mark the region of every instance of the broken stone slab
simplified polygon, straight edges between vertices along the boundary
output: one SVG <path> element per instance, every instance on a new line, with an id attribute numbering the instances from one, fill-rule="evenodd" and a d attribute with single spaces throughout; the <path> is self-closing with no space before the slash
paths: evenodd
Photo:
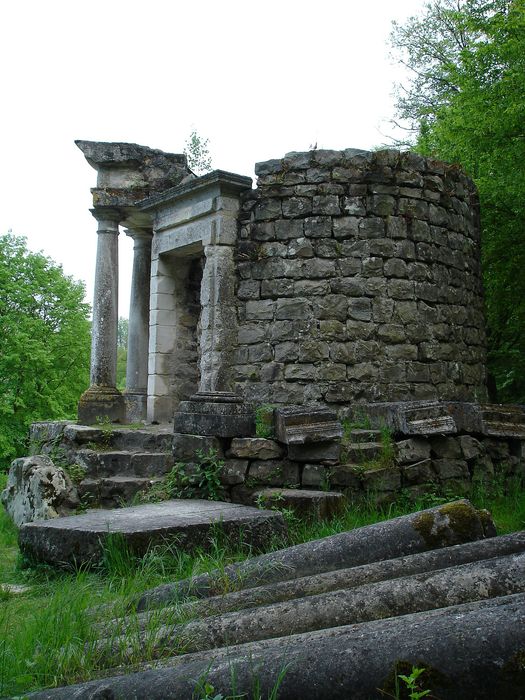
<path id="1" fill-rule="evenodd" d="M 263 549 L 274 536 L 283 536 L 287 530 L 281 513 L 230 503 L 214 501 L 178 499 L 152 504 L 109 510 L 92 510 L 80 515 L 25 524 L 20 530 L 19 543 L 22 551 L 36 560 L 54 565 L 95 563 L 101 559 L 104 544 L 109 535 L 120 535 L 131 551 L 142 557 L 152 545 L 160 544 L 168 538 L 175 540 L 178 548 L 185 551 L 208 546 L 210 537 L 217 526 L 228 536 L 239 537 L 242 531 L 243 540 L 258 549 Z"/>
<path id="2" fill-rule="evenodd" d="M 344 450 L 346 457 L 354 463 L 358 464 L 376 459 L 381 455 L 383 448 L 382 443 L 370 442 L 362 442 L 358 443 L 346 443 L 344 446 Z"/>
<path id="3" fill-rule="evenodd" d="M 525 551 L 525 531 L 457 545 L 349 568 L 337 570 L 276 583 L 232 592 L 179 604 L 177 608 L 167 608 L 160 614 L 168 619 L 172 613 L 190 618 L 211 616 L 320 594 L 343 589 L 350 589 L 382 581 L 391 580 L 415 574 L 434 571 L 472 562 L 481 561 Z M 159 611 L 138 613 L 130 618 L 132 628 L 146 629 L 152 614 L 158 619 Z M 115 627 L 125 628 L 124 623 L 115 621 Z"/>
<path id="4" fill-rule="evenodd" d="M 460 432 L 479 434 L 496 437 L 507 437 L 519 439 L 525 439 L 525 407 L 517 405 L 485 404 L 451 402 L 447 404 L 448 410 L 453 417 Z"/>
<path id="5" fill-rule="evenodd" d="M 61 436 L 67 426 L 73 424 L 73 421 L 40 421 L 31 424 L 29 432 L 30 443 L 36 445 L 55 440 Z"/>
<path id="6" fill-rule="evenodd" d="M 185 433 L 196 435 L 223 437 L 252 437 L 255 433 L 255 414 L 252 407 L 243 403 L 224 401 L 211 401 L 192 400 L 180 402 L 178 409 L 174 416 L 174 433 Z"/>
<path id="7" fill-rule="evenodd" d="M 453 434 L 457 432 L 456 424 L 448 409 L 448 405 L 438 401 L 433 400 L 429 401 L 397 402 L 381 402 L 355 405 L 347 410 L 349 417 L 357 419 L 364 414 L 371 420 L 373 426 L 386 426 L 395 433 L 408 436 L 416 435 Z"/>
<path id="8" fill-rule="evenodd" d="M 324 407 L 312 406 L 289 406 L 275 409 L 274 416 L 276 438 L 279 442 L 289 445 L 299 445 L 312 442 L 323 442 L 341 439 L 343 432 L 341 424 L 337 419 L 336 411 Z"/>
<path id="9" fill-rule="evenodd" d="M 11 464 L 5 489 L 1 492 L 1 500 L 7 512 L 17 527 L 38 520 L 54 519 L 62 515 L 71 513 L 79 504 L 78 493 L 67 473 L 60 467 L 55 466 L 49 457 L 40 455 L 15 459 Z"/>
<path id="10" fill-rule="evenodd" d="M 190 652 L 325 629 L 466 603 L 476 600 L 525 592 L 525 554 L 521 553 L 403 577 L 291 600 L 189 621 L 178 625 L 169 624 L 158 628 L 152 640 L 149 632 L 140 634 L 140 642 L 149 645 L 151 653 L 156 655 L 180 648 Z M 114 654 L 118 650 L 125 655 L 126 637 L 116 637 L 110 641 Z M 108 640 L 102 640 L 101 647 L 108 647 Z M 134 646 L 128 653 L 135 654 Z"/>
<path id="11" fill-rule="evenodd" d="M 423 667 L 429 672 L 421 681 L 437 697 L 445 697 L 449 700 L 488 700 L 523 697 L 525 686 L 520 658 L 525 644 L 525 594 L 508 596 L 381 620 L 306 633 L 178 657 L 163 663 L 163 667 L 101 679 L 77 685 L 40 691 L 29 696 L 34 700 L 93 700 L 97 698 L 116 700 L 146 697 L 150 700 L 175 700 L 192 697 L 199 679 L 203 679 L 221 694 L 245 694 L 249 697 L 256 681 L 263 697 L 269 695 L 280 677 L 284 676 L 279 686 L 279 700 L 368 700 L 382 697 L 380 690 L 394 694 L 396 673 L 410 673 L 413 666 Z"/>
<path id="12" fill-rule="evenodd" d="M 233 438 L 230 449 L 227 454 L 227 456 L 246 459 L 251 459 L 266 460 L 277 459 L 282 456 L 283 451 L 280 445 L 273 440 L 262 438 Z"/>
<path id="13" fill-rule="evenodd" d="M 208 597 L 221 591 L 226 581 L 231 590 L 258 586 L 392 558 L 490 537 L 497 534 L 489 512 L 476 510 L 468 500 L 460 500 L 455 502 L 400 517 L 262 555 L 241 563 L 229 565 L 219 572 L 212 572 L 177 582 L 162 585 L 143 594 L 137 601 L 137 610 L 143 610 L 148 607 L 161 606 L 185 596 Z"/>
<path id="14" fill-rule="evenodd" d="M 255 491 L 253 496 L 256 503 L 260 503 L 263 507 L 268 508 L 291 509 L 297 516 L 323 519 L 333 517 L 343 509 L 346 503 L 346 499 L 342 493 L 336 492 L 299 489 L 268 488 Z"/>

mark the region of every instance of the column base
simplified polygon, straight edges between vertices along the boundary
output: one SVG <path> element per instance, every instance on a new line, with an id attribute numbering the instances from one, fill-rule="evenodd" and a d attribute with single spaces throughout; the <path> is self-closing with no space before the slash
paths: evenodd
<path id="1" fill-rule="evenodd" d="M 249 437 L 255 435 L 255 414 L 252 406 L 245 404 L 241 398 L 231 392 L 201 392 L 191 397 L 189 401 L 181 401 L 174 416 L 174 432 L 205 436 L 230 437 Z"/>
<path id="2" fill-rule="evenodd" d="M 124 422 L 125 418 L 125 403 L 121 392 L 114 387 L 95 385 L 87 389 L 81 397 L 78 406 L 78 421 L 82 424 L 91 425 L 101 421 L 109 420 L 111 422 Z"/>
<path id="3" fill-rule="evenodd" d="M 147 412 L 147 394 L 143 392 L 124 391 L 123 398 L 125 406 L 125 419 L 126 423 L 131 423 L 140 422 L 146 420 Z"/>

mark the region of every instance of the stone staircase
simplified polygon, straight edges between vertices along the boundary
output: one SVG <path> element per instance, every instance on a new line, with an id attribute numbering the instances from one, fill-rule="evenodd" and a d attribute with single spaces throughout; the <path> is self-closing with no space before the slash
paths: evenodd
<path id="1" fill-rule="evenodd" d="M 59 451 L 60 457 L 82 474 L 82 478 L 78 484 L 78 494 L 86 505 L 95 504 L 104 508 L 112 508 L 130 504 L 138 493 L 147 489 L 164 475 L 169 472 L 173 465 L 172 446 L 172 426 L 148 426 L 140 429 L 109 426 L 83 426 L 71 423 L 64 425 L 62 432 L 50 443 L 45 444 L 44 451 L 52 457 Z M 40 439 L 45 440 L 45 433 Z"/>

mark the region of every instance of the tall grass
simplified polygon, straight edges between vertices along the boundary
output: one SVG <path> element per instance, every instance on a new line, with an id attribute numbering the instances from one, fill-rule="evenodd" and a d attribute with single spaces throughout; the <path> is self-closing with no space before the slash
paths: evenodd
<path id="1" fill-rule="evenodd" d="M 111 649 L 112 642 L 123 632 L 113 620 L 129 609 L 129 602 L 146 589 L 167 582 L 214 570 L 222 571 L 229 563 L 247 558 L 253 552 L 245 542 L 229 540 L 219 526 L 212 534 L 209 548 L 189 553 L 179 550 L 176 539 L 152 548 L 138 560 L 117 535 L 108 539 L 101 567 L 94 570 L 56 571 L 48 567 L 24 568 L 16 546 L 16 529 L 0 508 L 0 583 L 23 583 L 30 586 L 30 591 L 22 596 L 8 595 L 0 602 L 0 697 L 26 693 L 32 690 L 86 680 L 119 664 L 119 653 Z M 342 514 L 328 521 L 301 521 L 288 512 L 290 544 L 304 542 L 419 510 L 450 500 L 451 495 L 427 494 L 413 502 L 402 496 L 391 504 L 379 507 L 371 501 L 353 504 Z M 525 492 L 516 484 L 505 492 L 502 485 L 497 484 L 491 491 L 479 484 L 470 498 L 473 503 L 492 512 L 500 534 L 525 528 Z M 147 661 L 152 654 L 155 632 L 165 618 L 153 615 L 145 645 L 140 640 L 138 623 L 136 630 L 126 628 L 126 657 L 133 663 Z M 103 626 L 109 645 L 104 647 L 97 643 L 99 625 Z M 95 623 L 92 610 L 96 605 L 103 611 Z M 277 549 L 285 544 L 277 538 L 270 548 Z M 169 649 L 165 653 L 181 652 L 185 649 Z"/>

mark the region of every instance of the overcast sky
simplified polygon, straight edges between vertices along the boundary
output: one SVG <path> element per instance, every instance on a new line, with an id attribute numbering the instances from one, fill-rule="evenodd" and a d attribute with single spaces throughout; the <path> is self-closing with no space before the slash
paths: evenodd
<path id="1" fill-rule="evenodd" d="M 63 265 L 65 272 L 86 282 L 88 301 L 92 301 L 97 226 L 89 211 L 96 175 L 74 144 L 75 139 L 134 142 L 171 152 L 181 152 L 192 127 L 209 140 L 214 167 L 252 176 L 255 162 L 283 156 L 287 151 L 306 150 L 316 142 L 319 148 L 371 147 L 387 142 L 392 131 L 389 120 L 393 115 L 393 83 L 404 75 L 390 60 L 387 39 L 393 18 L 401 21 L 420 10 L 424 0 L 268 0 L 256 3 L 238 0 L 180 2 L 176 0 L 4 0 L 0 5 L 0 65 L 2 161 L 0 172 L 0 233 L 13 232 L 27 237 L 30 249 L 42 251 Z M 128 316 L 132 241 L 120 235 L 120 315 Z"/>

